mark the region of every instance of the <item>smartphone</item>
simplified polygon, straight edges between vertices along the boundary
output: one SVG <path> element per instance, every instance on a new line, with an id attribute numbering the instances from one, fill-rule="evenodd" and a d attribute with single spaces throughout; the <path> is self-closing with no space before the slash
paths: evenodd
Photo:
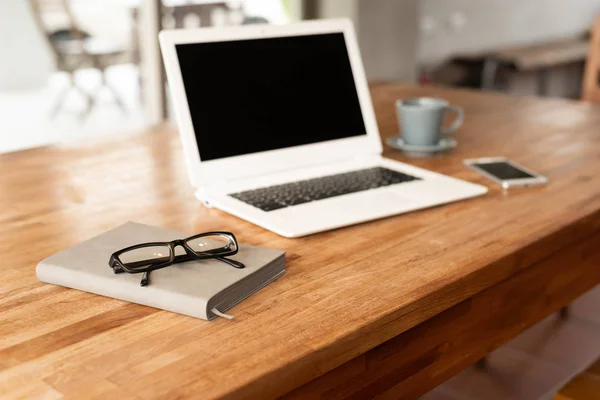
<path id="1" fill-rule="evenodd" d="M 527 187 L 547 184 L 548 180 L 546 177 L 527 169 L 503 157 L 489 157 L 485 158 L 469 159 L 463 161 L 465 165 L 486 177 L 501 185 L 505 189 L 517 187 Z"/>

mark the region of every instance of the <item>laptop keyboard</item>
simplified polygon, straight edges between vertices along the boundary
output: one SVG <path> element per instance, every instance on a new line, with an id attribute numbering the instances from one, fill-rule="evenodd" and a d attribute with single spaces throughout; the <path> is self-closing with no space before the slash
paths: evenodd
<path id="1" fill-rule="evenodd" d="M 265 211 L 271 211 L 304 203 L 367 190 L 421 179 L 419 178 L 381 167 L 375 167 L 360 170 L 283 184 L 230 194 L 230 196 Z"/>

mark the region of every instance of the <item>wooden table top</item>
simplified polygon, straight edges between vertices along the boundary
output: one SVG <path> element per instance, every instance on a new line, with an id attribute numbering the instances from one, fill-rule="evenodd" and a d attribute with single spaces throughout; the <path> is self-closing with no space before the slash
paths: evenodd
<path id="1" fill-rule="evenodd" d="M 463 58 L 469 60 L 479 60 L 490 57 L 495 59 L 503 63 L 509 63 L 514 65 L 518 70 L 525 71 L 555 66 L 569 63 L 585 61 L 589 50 L 589 39 L 582 37 L 572 37 L 559 39 L 543 43 L 539 43 L 531 45 L 522 45 L 493 49 L 489 51 L 480 51 L 467 53 L 459 55 L 459 58 Z"/>
<path id="2" fill-rule="evenodd" d="M 393 100 L 416 95 L 440 96 L 465 109 L 466 121 L 455 135 L 460 145 L 452 152 L 431 158 L 411 159 L 389 149 L 386 156 L 490 187 L 490 192 L 483 197 L 298 239 L 286 239 L 215 209 L 207 209 L 195 200 L 188 182 L 179 141 L 173 128 L 164 127 L 145 135 L 93 139 L 79 143 L 35 149 L 0 156 L 0 252 L 2 259 L 0 278 L 0 392 L 11 398 L 39 396 L 89 398 L 221 397 L 273 397 L 290 391 L 527 267 L 556 250 L 600 230 L 600 107 L 572 101 L 516 97 L 447 89 L 381 85 L 371 90 L 382 137 L 396 133 Z M 287 250 L 287 274 L 229 311 L 236 319 L 206 321 L 42 283 L 35 278 L 35 266 L 39 260 L 129 220 L 190 232 L 232 230 L 241 242 Z M 461 165 L 464 158 L 502 155 L 549 177 L 549 186 L 505 191 Z"/>

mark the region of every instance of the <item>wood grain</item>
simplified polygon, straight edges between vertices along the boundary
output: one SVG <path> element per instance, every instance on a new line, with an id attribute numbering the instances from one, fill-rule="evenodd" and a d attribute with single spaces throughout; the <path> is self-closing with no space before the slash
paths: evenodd
<path id="1" fill-rule="evenodd" d="M 406 371 L 389 373 L 383 384 L 366 376 L 355 392 L 342 392 L 349 397 L 381 391 L 408 398 L 423 392 L 478 357 L 600 281 L 588 264 L 566 260 L 574 274 L 560 275 L 572 284 L 564 284 L 539 270 L 555 255 L 574 254 L 600 231 L 600 109 L 588 104 L 561 100 L 542 100 L 437 88 L 379 85 L 371 90 L 382 138 L 397 133 L 393 103 L 394 99 L 418 95 L 441 96 L 466 109 L 466 121 L 456 135 L 459 146 L 454 152 L 425 159 L 411 159 L 387 149 L 386 156 L 491 187 L 484 197 L 298 239 L 286 239 L 217 210 L 203 208 L 194 198 L 186 176 L 179 139 L 169 125 L 144 133 L 0 155 L 0 252 L 4 255 L 0 277 L 0 393 L 9 398 L 28 397 L 21 393 L 77 398 L 89 387 L 89 397 L 176 398 L 271 398 L 286 394 L 321 376 L 334 377 L 309 384 L 327 388 L 366 368 L 360 361 L 380 353 L 379 363 L 387 363 L 380 349 L 393 345 L 399 355 L 412 339 L 427 344 L 422 350 L 412 349 L 406 356 L 414 361 Z M 35 265 L 41 259 L 129 220 L 192 232 L 231 229 L 242 242 L 287 250 L 288 274 L 231 310 L 236 320 L 208 322 L 72 290 L 40 284 L 35 277 Z M 461 165 L 462 158 L 503 155 L 549 177 L 549 186 L 505 192 Z M 543 303 L 503 317 L 507 325 L 492 323 L 485 314 L 505 303 L 515 308 L 514 298 L 535 299 L 533 288 L 543 288 Z M 478 335 L 476 320 L 484 321 L 493 331 L 493 344 L 479 337 L 472 347 L 451 335 L 461 327 L 453 325 L 451 315 L 468 322 L 465 334 Z M 442 338 L 463 348 L 466 355 L 463 360 L 451 347 L 436 347 Z M 585 257 L 596 257 L 598 246 L 585 247 Z M 421 328 L 437 322 L 445 329 L 432 331 Z M 447 350 L 452 359 L 440 356 Z"/>

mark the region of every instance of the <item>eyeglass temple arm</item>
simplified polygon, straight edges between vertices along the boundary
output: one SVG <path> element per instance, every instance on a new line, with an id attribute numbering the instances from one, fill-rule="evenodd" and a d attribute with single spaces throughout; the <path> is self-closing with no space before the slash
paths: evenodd
<path id="1" fill-rule="evenodd" d="M 143 274 L 140 284 L 141 287 L 147 286 L 149 283 L 149 275 L 150 271 L 145 271 Z"/>
<path id="2" fill-rule="evenodd" d="M 242 269 L 246 266 L 242 263 L 238 261 L 230 259 L 223 257 L 215 256 L 214 258 L 218 260 L 226 263 L 233 267 L 238 269 Z"/>
<path id="3" fill-rule="evenodd" d="M 235 260 L 228 259 L 223 257 L 216 257 L 214 258 L 218 260 L 226 263 L 238 269 L 242 269 L 246 267 L 244 264 Z M 143 287 L 148 285 L 149 283 L 149 275 L 151 271 L 145 271 L 143 274 L 140 284 Z"/>
<path id="4" fill-rule="evenodd" d="M 241 269 L 245 268 L 244 264 L 235 260 L 228 259 L 223 257 L 216 257 L 214 258 L 218 260 L 226 263 L 236 268 Z M 140 284 L 143 287 L 148 285 L 149 283 L 149 275 L 151 271 L 145 271 L 143 274 Z"/>
<path id="5" fill-rule="evenodd" d="M 246 267 L 245 266 L 244 264 L 238 261 L 214 255 L 211 255 L 211 257 L 218 260 L 226 263 L 233 267 L 238 269 L 242 269 Z M 195 259 L 191 254 L 187 253 L 187 248 L 186 250 L 186 254 L 180 255 L 176 255 L 174 260 L 175 262 L 179 262 L 190 261 Z M 209 254 L 208 252 L 205 253 Z"/>

